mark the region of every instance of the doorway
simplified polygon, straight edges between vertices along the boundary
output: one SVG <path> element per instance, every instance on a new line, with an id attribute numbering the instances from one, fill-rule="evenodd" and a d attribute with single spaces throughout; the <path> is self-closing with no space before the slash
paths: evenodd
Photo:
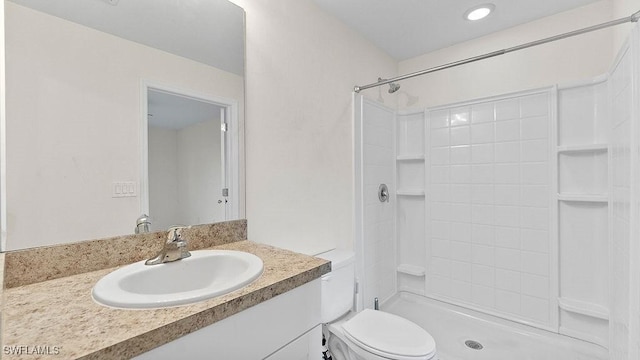
<path id="1" fill-rule="evenodd" d="M 192 225 L 219 222 L 237 218 L 237 184 L 232 180 L 237 172 L 237 162 L 232 159 L 233 149 L 237 146 L 231 133 L 235 126 L 235 102 L 206 94 L 145 82 L 142 91 L 141 138 L 142 152 L 141 211 L 151 216 L 151 230 L 158 231 L 177 225 Z"/>

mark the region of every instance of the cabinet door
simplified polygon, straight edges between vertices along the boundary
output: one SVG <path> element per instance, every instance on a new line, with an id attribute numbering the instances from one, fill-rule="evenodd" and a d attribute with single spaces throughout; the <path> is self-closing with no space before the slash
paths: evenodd
<path id="1" fill-rule="evenodd" d="M 310 335 L 317 327 L 320 322 L 320 278 L 312 281 L 201 329 L 193 332 L 136 357 L 135 360 L 188 359 L 261 359 L 277 353 L 296 340 L 306 336 L 317 336 L 317 347 L 321 346 L 321 335 Z M 285 355 L 276 359 L 299 359 Z M 321 355 L 321 349 L 316 352 Z"/>
<path id="2" fill-rule="evenodd" d="M 265 360 L 318 360 L 322 358 L 322 348 L 321 344 L 322 340 L 322 332 L 321 325 L 319 325 L 296 339 L 266 358 Z"/>

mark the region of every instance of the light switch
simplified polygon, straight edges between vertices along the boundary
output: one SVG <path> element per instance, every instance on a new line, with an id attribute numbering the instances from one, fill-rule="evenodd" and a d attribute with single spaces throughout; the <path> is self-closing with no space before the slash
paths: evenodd
<path id="1" fill-rule="evenodd" d="M 136 182 L 119 182 L 112 182 L 112 198 L 125 197 L 133 197 L 137 196 L 136 186 Z"/>

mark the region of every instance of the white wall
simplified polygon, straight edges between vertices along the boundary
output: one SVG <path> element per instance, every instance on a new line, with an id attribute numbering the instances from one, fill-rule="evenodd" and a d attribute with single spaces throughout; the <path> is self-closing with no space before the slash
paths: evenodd
<path id="1" fill-rule="evenodd" d="M 7 129 L 7 182 L 8 250 L 105 237 L 132 232 L 140 212 L 140 201 L 138 197 L 111 198 L 111 184 L 115 181 L 140 181 L 139 129 L 141 78 L 196 92 L 238 100 L 240 105 L 239 119 L 243 119 L 243 78 L 193 61 L 163 52 L 28 9 L 6 1 Z"/>
<path id="2" fill-rule="evenodd" d="M 640 0 L 611 0 L 612 6 L 612 18 L 615 19 L 626 17 L 640 10 Z M 612 51 L 613 57 L 617 55 L 621 46 L 628 37 L 631 30 L 634 24 L 617 25 L 614 29 L 614 38 L 612 44 Z"/>
<path id="3" fill-rule="evenodd" d="M 608 29 L 527 49 L 474 63 L 403 81 L 398 97 L 399 108 L 433 106 L 540 87 L 588 78 L 606 72 L 610 67 L 613 57 L 609 50 L 611 46 L 612 30 Z M 610 20 L 612 13 L 611 1 L 604 0 L 586 6 L 528 23 L 401 62 L 399 66 L 399 73 L 404 74 L 510 47 Z"/>
<path id="4" fill-rule="evenodd" d="M 351 247 L 353 236 L 353 171 L 352 90 L 354 85 L 375 81 L 378 76 L 386 77 L 396 75 L 396 62 L 336 19 L 322 11 L 311 0 L 273 0 L 267 1 L 233 0 L 245 9 L 247 26 L 246 67 L 247 122 L 246 126 L 247 217 L 249 222 L 249 239 L 306 253 L 315 253 L 338 246 Z M 386 103 L 393 107 L 392 97 L 386 97 Z M 373 89 L 368 96 L 377 97 L 378 93 Z"/>

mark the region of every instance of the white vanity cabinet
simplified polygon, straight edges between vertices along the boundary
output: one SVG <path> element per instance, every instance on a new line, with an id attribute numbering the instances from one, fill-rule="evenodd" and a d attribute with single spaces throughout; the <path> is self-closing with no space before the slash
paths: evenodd
<path id="1" fill-rule="evenodd" d="M 322 347 L 321 343 L 322 335 L 322 325 L 318 325 L 309 331 L 288 344 L 265 359 L 266 360 L 314 360 L 322 358 Z"/>
<path id="2" fill-rule="evenodd" d="M 320 278 L 312 281 L 213 324 L 177 339 L 136 357 L 140 360 L 177 359 L 240 359 L 245 360 L 258 359 L 281 360 L 321 359 L 320 300 Z"/>

